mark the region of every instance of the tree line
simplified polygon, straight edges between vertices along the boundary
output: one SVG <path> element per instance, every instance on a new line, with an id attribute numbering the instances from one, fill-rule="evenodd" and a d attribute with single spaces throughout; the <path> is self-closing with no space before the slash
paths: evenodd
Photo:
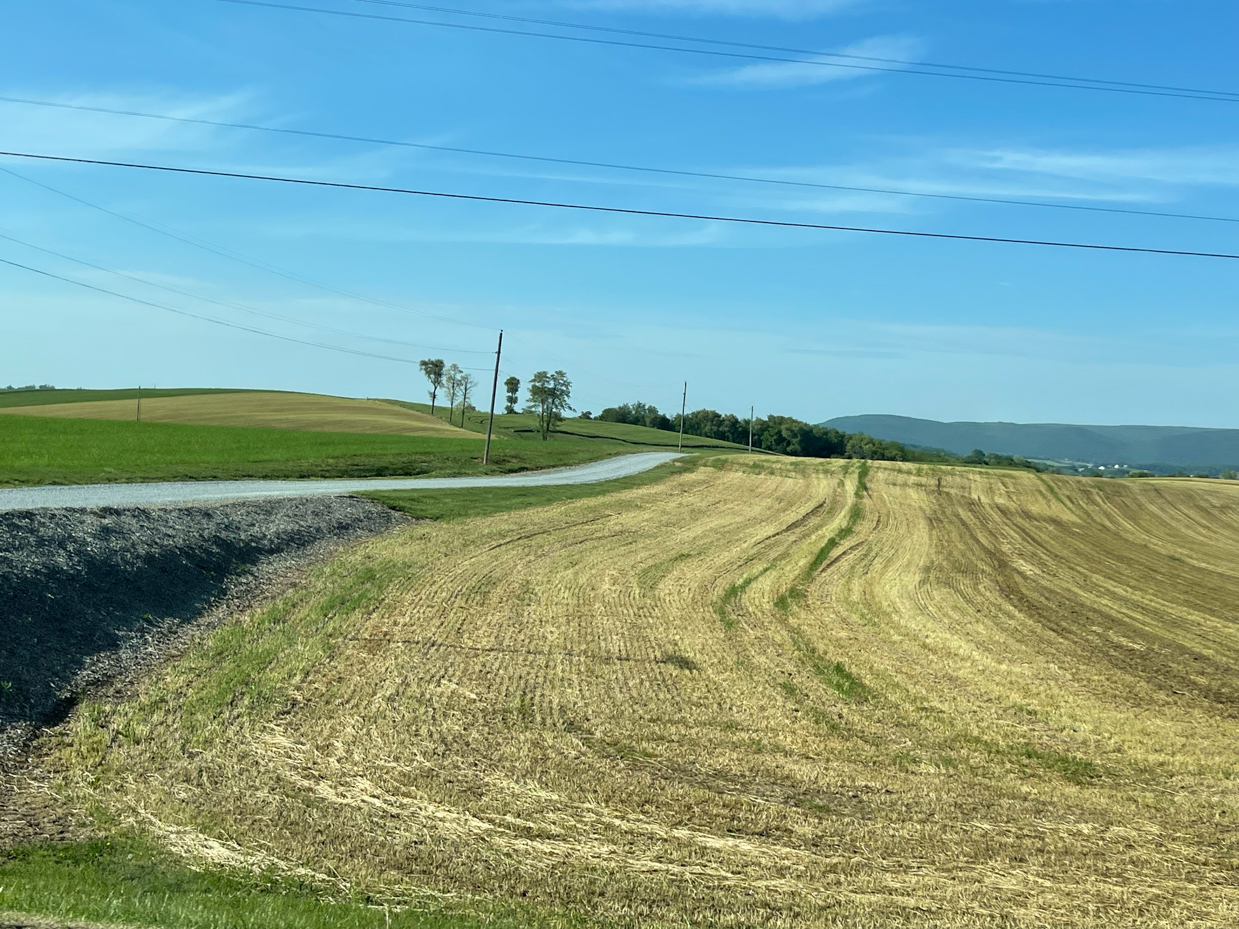
<path id="1" fill-rule="evenodd" d="M 683 415 L 683 431 L 687 435 L 745 446 L 751 441 L 754 448 L 778 454 L 799 457 L 962 463 L 989 466 L 1052 470 L 1017 456 L 988 454 L 978 449 L 964 457 L 941 450 L 915 448 L 895 441 L 879 439 L 864 433 L 848 433 L 828 426 L 811 424 L 789 416 L 772 415 L 750 419 L 702 408 Z M 539 434 L 544 441 L 568 412 L 576 412 L 570 403 L 572 383 L 564 370 L 535 372 L 526 386 L 526 403 L 519 409 L 522 381 L 513 375 L 504 380 L 504 413 L 526 412 L 536 415 Z M 429 382 L 432 416 L 441 393 L 447 402 L 449 422 L 453 422 L 458 409 L 463 427 L 465 413 L 476 408 L 468 400 L 478 387 L 478 380 L 455 364 L 447 365 L 442 358 L 421 360 L 420 369 Z M 651 404 L 636 402 L 603 409 L 596 417 L 587 411 L 580 413 L 581 419 L 636 425 L 671 432 L 680 432 L 681 415 L 666 416 Z"/>
<path id="2" fill-rule="evenodd" d="M 811 424 L 788 416 L 774 415 L 750 420 L 708 409 L 700 409 L 683 416 L 685 434 L 747 446 L 751 435 L 753 447 L 778 454 L 800 457 L 936 462 L 958 462 L 991 466 L 1049 470 L 1023 458 L 990 454 L 977 450 L 967 456 L 958 456 L 946 451 L 915 448 L 895 441 L 879 439 L 864 433 L 847 433 L 828 426 Z M 680 430 L 681 415 L 666 416 L 653 405 L 637 402 L 606 408 L 594 418 L 601 421 L 632 424 L 673 432 Z"/>

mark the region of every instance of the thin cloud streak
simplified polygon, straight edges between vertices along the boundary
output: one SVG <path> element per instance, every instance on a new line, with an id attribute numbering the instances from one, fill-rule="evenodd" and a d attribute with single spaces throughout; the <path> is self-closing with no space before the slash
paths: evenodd
<path id="1" fill-rule="evenodd" d="M 875 76 L 878 72 L 842 66 L 838 58 L 822 57 L 815 60 L 821 63 L 799 62 L 775 62 L 754 64 L 706 75 L 695 80 L 698 84 L 761 89 L 776 89 L 808 86 Z M 839 50 L 839 54 L 871 58 L 914 60 L 925 54 L 925 43 L 916 37 L 895 35 L 873 37 Z M 900 65 L 883 65 L 892 70 L 901 69 Z"/>

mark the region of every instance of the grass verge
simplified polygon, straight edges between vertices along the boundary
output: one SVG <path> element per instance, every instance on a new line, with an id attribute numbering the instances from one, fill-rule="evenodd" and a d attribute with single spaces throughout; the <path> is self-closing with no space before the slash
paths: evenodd
<path id="1" fill-rule="evenodd" d="M 393 509 L 414 517 L 435 520 L 452 520 L 526 509 L 561 502 L 589 498 L 651 484 L 696 463 L 691 460 L 671 462 L 637 475 L 593 484 L 523 487 L 468 488 L 449 490 L 375 492 L 362 494 Z"/>
<path id="2" fill-rule="evenodd" d="M 330 897 L 304 881 L 260 874 L 194 870 L 136 838 L 119 837 L 86 842 L 27 845 L 0 854 L 0 913 L 108 925 L 157 926 L 163 929 L 344 929 L 471 929 L 477 927 L 583 926 L 583 920 L 514 912 L 475 914 L 448 911 L 440 907 L 389 908 L 367 895 Z"/>

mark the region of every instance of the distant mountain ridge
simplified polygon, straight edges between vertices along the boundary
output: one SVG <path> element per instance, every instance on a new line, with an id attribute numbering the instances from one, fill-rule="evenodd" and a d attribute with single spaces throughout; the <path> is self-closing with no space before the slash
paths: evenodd
<path id="1" fill-rule="evenodd" d="M 879 438 L 966 455 L 974 449 L 1034 459 L 1062 460 L 1165 470 L 1170 468 L 1239 469 L 1239 429 L 1157 426 L 1106 426 L 1045 423 L 1029 424 L 998 422 L 944 422 L 891 415 L 870 414 L 835 418 L 822 424 L 848 432 L 863 432 Z"/>

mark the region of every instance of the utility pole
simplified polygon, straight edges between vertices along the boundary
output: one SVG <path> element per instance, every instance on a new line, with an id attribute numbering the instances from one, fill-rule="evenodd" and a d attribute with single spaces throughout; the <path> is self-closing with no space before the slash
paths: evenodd
<path id="1" fill-rule="evenodd" d="M 686 405 L 687 382 L 685 380 L 682 401 L 682 409 L 679 436 L 678 450 L 682 451 Z"/>
<path id="2" fill-rule="evenodd" d="M 749 426 L 749 434 L 748 451 L 750 455 L 753 450 L 753 428 L 754 408 L 752 405 L 751 408 Z"/>
<path id="3" fill-rule="evenodd" d="M 492 395 L 484 456 L 484 465 L 488 465 L 493 427 L 493 421 L 502 346 L 503 330 L 499 331 L 494 377 L 492 387 Z"/>
<path id="4" fill-rule="evenodd" d="M 139 385 L 137 389 L 137 400 L 135 421 L 140 423 L 141 397 L 141 386 Z"/>

